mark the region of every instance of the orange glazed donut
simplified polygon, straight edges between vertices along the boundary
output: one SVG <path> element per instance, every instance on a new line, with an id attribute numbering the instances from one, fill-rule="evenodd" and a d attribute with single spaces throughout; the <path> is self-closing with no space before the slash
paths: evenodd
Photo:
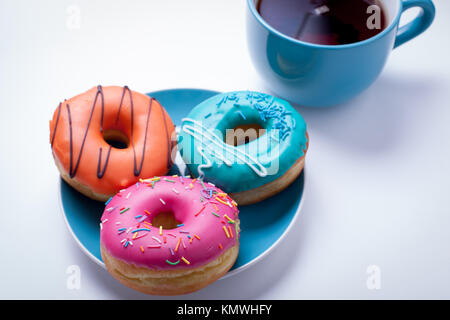
<path id="1" fill-rule="evenodd" d="M 63 179 L 78 191 L 95 200 L 105 201 L 122 189 L 144 178 L 166 174 L 172 165 L 172 153 L 176 148 L 175 128 L 168 114 L 158 101 L 146 95 L 131 90 L 127 87 L 111 86 L 107 87 L 97 86 L 82 94 L 76 96 L 59 104 L 50 123 L 50 141 L 54 159 Z"/>

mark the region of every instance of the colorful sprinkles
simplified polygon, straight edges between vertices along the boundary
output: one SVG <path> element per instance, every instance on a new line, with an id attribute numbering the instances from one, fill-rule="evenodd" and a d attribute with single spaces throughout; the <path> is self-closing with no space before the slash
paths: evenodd
<path id="1" fill-rule="evenodd" d="M 243 113 L 241 113 L 243 112 L 239 110 L 235 111 L 241 116 L 243 120 L 246 120 L 247 119 Z"/>
<path id="2" fill-rule="evenodd" d="M 178 223 L 175 229 L 165 230 L 163 225 L 152 226 L 152 216 L 158 213 L 149 210 L 133 208 L 133 204 L 128 199 L 137 198 L 135 189 L 130 188 L 138 188 L 141 184 L 150 188 L 139 188 L 136 192 L 153 192 L 154 188 L 158 189 L 160 184 L 174 184 L 166 190 L 173 192 L 172 196 L 167 196 L 166 201 L 161 197 L 156 198 L 164 205 L 168 205 L 167 201 L 172 201 L 178 196 L 182 197 L 183 193 L 189 192 L 189 197 L 198 192 L 198 202 L 194 202 L 199 209 L 193 215 L 199 219 L 208 219 L 213 222 L 208 214 L 214 215 L 214 220 L 222 229 L 227 239 L 232 239 L 238 236 L 237 204 L 225 193 L 217 189 L 212 183 L 206 182 L 201 179 L 185 180 L 191 178 L 175 175 L 168 177 L 155 177 L 147 179 L 140 179 L 138 183 L 127 189 L 121 190 L 116 196 L 123 198 L 106 209 L 109 218 L 102 217 L 100 225 L 101 232 L 105 232 L 105 225 L 109 230 L 113 225 L 121 246 L 127 250 L 138 250 L 139 254 L 150 254 L 161 249 L 167 250 L 163 256 L 167 265 L 176 266 L 181 262 L 185 265 L 191 265 L 193 256 L 189 253 L 202 245 L 201 239 L 203 235 L 196 230 L 188 228 L 190 224 Z M 226 242 L 216 243 L 218 250 L 223 250 L 231 240 L 226 240 Z M 127 212 L 131 212 L 129 216 L 125 216 L 114 222 L 114 217 L 119 217 Z M 112 197 L 105 202 L 105 207 L 115 198 Z M 127 202 L 126 206 L 121 207 L 119 202 Z M 179 186 L 183 184 L 189 187 L 183 188 Z M 230 211 L 229 207 L 234 208 L 234 212 Z M 133 249 L 134 242 L 136 242 L 136 249 Z M 117 209 L 115 216 L 112 212 Z M 232 223 L 235 225 L 233 233 Z M 106 224 L 111 218 L 113 221 Z M 199 217 L 204 212 L 208 213 Z"/>
<path id="3" fill-rule="evenodd" d="M 229 237 L 230 239 L 230 235 L 226 227 L 224 226 L 223 225 L 223 229 L 228 239 Z"/>
<path id="4" fill-rule="evenodd" d="M 120 214 L 122 214 L 129 210 L 131 208 L 128 207 L 126 208 L 124 208 L 120 210 Z"/>

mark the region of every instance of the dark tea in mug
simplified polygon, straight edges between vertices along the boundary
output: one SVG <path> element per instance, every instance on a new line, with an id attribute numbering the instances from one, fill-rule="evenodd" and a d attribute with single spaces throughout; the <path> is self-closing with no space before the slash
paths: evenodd
<path id="1" fill-rule="evenodd" d="M 259 0 L 257 4 L 257 10 L 263 19 L 273 28 L 286 35 L 301 41 L 324 45 L 340 45 L 354 43 L 368 39 L 376 35 L 382 31 L 387 27 L 387 21 L 386 10 L 384 9 L 380 0 Z"/>

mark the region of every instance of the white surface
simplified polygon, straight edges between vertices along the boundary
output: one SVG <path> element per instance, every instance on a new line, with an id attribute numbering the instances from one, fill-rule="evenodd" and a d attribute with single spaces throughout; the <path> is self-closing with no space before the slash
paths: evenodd
<path id="1" fill-rule="evenodd" d="M 450 298 L 450 138 L 450 68 L 448 32 L 450 28 L 450 1 L 436 0 L 437 16 L 434 24 L 427 33 L 394 51 L 381 77 L 368 91 L 352 101 L 332 109 L 298 109 L 307 120 L 311 141 L 308 160 L 307 200 L 292 233 L 263 261 L 232 278 L 217 282 L 199 292 L 178 298 L 248 298 L 252 299 L 353 298 L 369 299 L 392 298 Z M 95 85 L 126 84 L 139 92 L 176 87 L 199 87 L 223 91 L 245 89 L 266 90 L 260 83 L 247 54 L 245 35 L 244 1 L 153 1 L 2 1 L 0 5 L 0 98 L 1 168 L 0 191 L 2 202 L 0 232 L 2 238 L 0 272 L 0 298 L 122 299 L 127 298 L 159 299 L 140 294 L 120 285 L 80 250 L 68 231 L 58 207 L 58 174 L 52 160 L 49 143 L 48 122 L 59 101 L 84 91 Z M 68 290 L 66 269 L 71 265 L 79 265 L 81 272 L 81 289 Z M 378 265 L 381 271 L 381 289 L 369 290 L 366 285 L 369 265 Z M 80 28 L 71 27 L 72 4 L 80 10 Z"/>

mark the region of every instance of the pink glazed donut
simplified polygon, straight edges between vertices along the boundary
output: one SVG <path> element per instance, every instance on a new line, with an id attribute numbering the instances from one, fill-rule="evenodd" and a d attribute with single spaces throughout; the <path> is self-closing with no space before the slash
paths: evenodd
<path id="1" fill-rule="evenodd" d="M 213 185 L 200 180 L 177 176 L 166 176 L 143 180 L 121 191 L 107 201 L 101 220 L 100 243 L 102 257 L 108 271 L 116 280 L 129 287 L 148 294 L 165 295 L 173 295 L 189 293 L 200 289 L 217 280 L 229 270 L 236 260 L 239 249 L 239 227 L 238 210 L 235 202 L 225 193 Z"/>

